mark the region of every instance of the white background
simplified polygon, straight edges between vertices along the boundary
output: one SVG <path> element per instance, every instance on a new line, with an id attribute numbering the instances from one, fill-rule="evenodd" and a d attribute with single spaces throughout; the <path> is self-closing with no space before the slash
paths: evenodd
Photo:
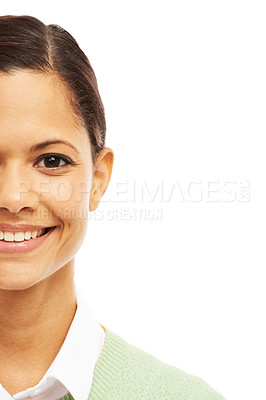
<path id="1" fill-rule="evenodd" d="M 43 2 L 22 0 L 0 5 L 1 14 L 33 15 L 46 23 L 57 23 L 73 35 L 92 63 L 106 111 L 107 125 L 107 145 L 115 151 L 115 161 L 111 182 L 98 211 L 90 215 L 87 237 L 76 258 L 76 281 L 86 296 L 99 322 L 138 347 L 173 365 L 201 377 L 229 400 L 266 399 L 265 374 L 265 244 L 265 111 L 266 87 L 265 38 L 266 30 L 264 5 L 262 1 L 209 0 L 179 1 L 112 0 L 100 1 Z"/>

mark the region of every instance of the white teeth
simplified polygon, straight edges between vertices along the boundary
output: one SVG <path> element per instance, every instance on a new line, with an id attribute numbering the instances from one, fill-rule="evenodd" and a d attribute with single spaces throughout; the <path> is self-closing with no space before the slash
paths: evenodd
<path id="1" fill-rule="evenodd" d="M 4 240 L 7 241 L 14 241 L 14 234 L 11 232 L 4 232 Z"/>
<path id="2" fill-rule="evenodd" d="M 24 233 L 22 232 L 16 232 L 14 236 L 15 241 L 23 241 L 24 239 Z"/>
<path id="3" fill-rule="evenodd" d="M 26 231 L 24 235 L 25 239 L 25 240 L 29 240 L 31 237 L 31 232 L 30 231 Z"/>
<path id="4" fill-rule="evenodd" d="M 9 241 L 9 242 L 13 241 L 20 242 L 26 240 L 35 239 L 35 238 L 40 236 L 44 231 L 44 229 L 40 229 L 40 230 L 29 231 L 23 232 L 14 232 L 16 233 L 10 232 L 5 232 L 0 230 L 0 240 Z"/>

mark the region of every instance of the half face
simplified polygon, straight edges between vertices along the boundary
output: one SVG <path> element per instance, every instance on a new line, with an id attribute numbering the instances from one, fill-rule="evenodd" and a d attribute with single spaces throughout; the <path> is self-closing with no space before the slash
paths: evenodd
<path id="1" fill-rule="evenodd" d="M 101 154 L 98 173 L 94 168 L 91 156 L 91 147 L 87 131 L 78 124 L 68 101 L 66 89 L 57 77 L 20 71 L 9 75 L 0 74 L 0 280 L 0 289 L 16 290 L 28 288 L 46 278 L 71 262 L 85 237 L 88 211 L 95 209 L 109 182 L 111 171 L 112 158 L 106 150 Z M 19 225 L 32 225 L 24 227 Z M 110 157 L 104 157 L 108 153 Z"/>

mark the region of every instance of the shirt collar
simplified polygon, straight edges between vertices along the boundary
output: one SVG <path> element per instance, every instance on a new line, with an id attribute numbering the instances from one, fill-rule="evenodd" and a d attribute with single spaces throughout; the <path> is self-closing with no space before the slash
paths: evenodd
<path id="1" fill-rule="evenodd" d="M 104 330 L 98 323 L 93 313 L 79 289 L 76 286 L 77 302 L 77 310 L 65 340 L 58 354 L 45 375 L 46 380 L 50 377 L 54 378 L 61 382 L 72 395 L 75 400 L 87 400 L 88 398 L 92 383 L 94 369 L 102 349 L 105 336 Z"/>
<path id="2" fill-rule="evenodd" d="M 30 388 L 16 395 L 16 399 L 35 396 L 36 388 L 45 394 L 46 390 L 51 389 L 57 381 L 61 383 L 72 396 L 76 400 L 87 400 L 91 389 L 94 369 L 103 347 L 105 337 L 105 333 L 101 325 L 97 323 L 95 316 L 79 289 L 76 286 L 77 304 L 77 309 L 74 317 L 64 342 L 58 354 L 42 379 L 34 388 Z"/>

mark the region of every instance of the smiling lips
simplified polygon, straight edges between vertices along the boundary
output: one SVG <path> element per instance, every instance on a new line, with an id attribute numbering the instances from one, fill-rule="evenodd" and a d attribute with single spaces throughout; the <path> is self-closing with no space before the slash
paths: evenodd
<path id="1" fill-rule="evenodd" d="M 54 231 L 56 227 L 51 227 L 47 228 L 43 227 L 28 225 L 20 225 L 0 224 L 0 253 L 12 253 L 23 252 L 27 251 L 32 250 L 40 246 Z M 33 228 L 39 228 L 37 229 L 31 229 Z"/>

